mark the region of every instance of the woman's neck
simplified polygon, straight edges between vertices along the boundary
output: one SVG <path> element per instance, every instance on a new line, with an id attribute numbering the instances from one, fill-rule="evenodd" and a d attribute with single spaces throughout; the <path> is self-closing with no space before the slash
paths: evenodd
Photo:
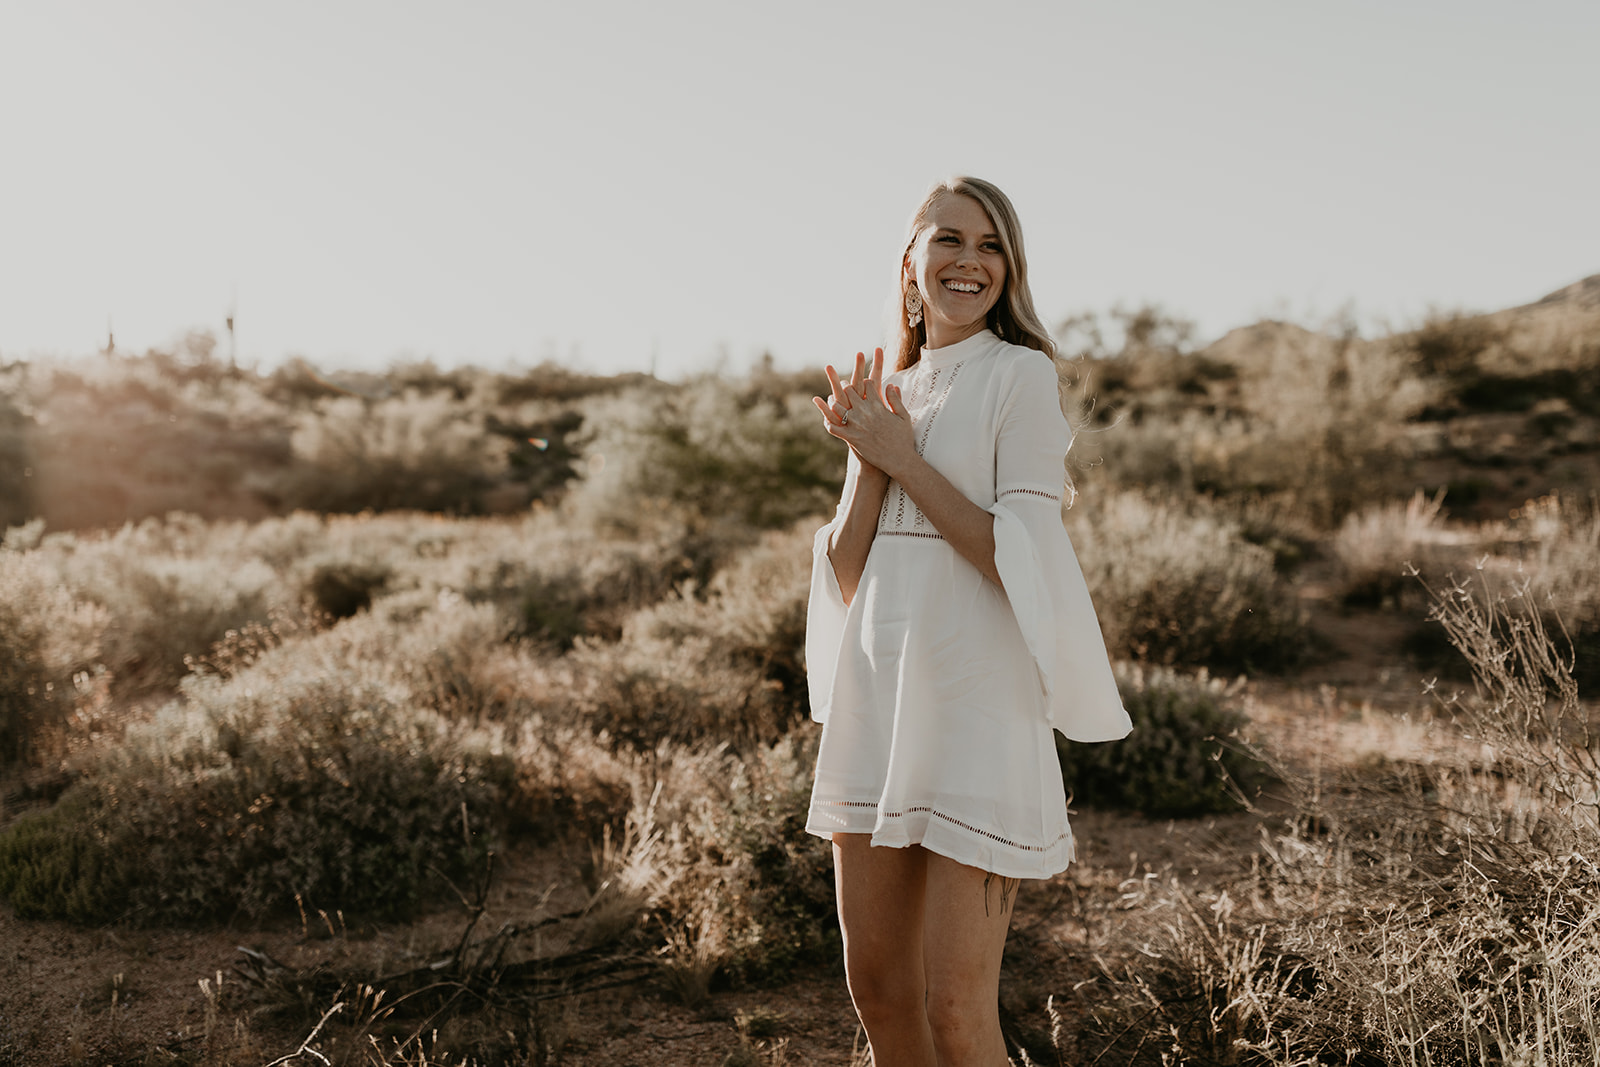
<path id="1" fill-rule="evenodd" d="M 931 350 L 945 348 L 959 343 L 985 331 L 987 327 L 986 321 L 980 320 L 977 323 L 960 326 L 947 326 L 930 321 L 927 325 L 927 342 L 924 347 Z"/>

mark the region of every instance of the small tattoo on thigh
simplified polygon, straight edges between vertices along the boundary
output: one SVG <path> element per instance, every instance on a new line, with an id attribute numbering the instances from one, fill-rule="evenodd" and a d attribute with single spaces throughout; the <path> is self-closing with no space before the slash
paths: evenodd
<path id="1" fill-rule="evenodd" d="M 990 872 L 986 874 L 984 885 L 984 900 L 986 917 L 991 916 L 990 903 L 990 891 L 993 884 L 998 878 L 1000 884 L 999 911 L 1002 916 L 1011 905 L 1012 900 L 1020 883 L 1020 879 L 1008 878 Z"/>

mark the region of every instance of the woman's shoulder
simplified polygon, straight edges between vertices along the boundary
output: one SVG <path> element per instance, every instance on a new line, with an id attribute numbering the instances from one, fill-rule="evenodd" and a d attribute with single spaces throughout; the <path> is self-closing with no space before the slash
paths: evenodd
<path id="1" fill-rule="evenodd" d="M 991 356 L 996 370 L 1015 383 L 1027 387 L 1056 382 L 1058 377 L 1054 359 L 1044 352 L 998 339 Z"/>

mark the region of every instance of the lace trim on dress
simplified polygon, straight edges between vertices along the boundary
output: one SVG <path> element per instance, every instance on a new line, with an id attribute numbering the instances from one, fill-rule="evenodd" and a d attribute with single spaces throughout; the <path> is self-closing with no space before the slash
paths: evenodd
<path id="1" fill-rule="evenodd" d="M 918 428 L 916 446 L 919 455 L 923 454 L 935 422 L 964 366 L 964 360 L 945 368 L 935 368 L 926 378 L 914 376 L 905 395 L 905 406 Z M 907 534 L 943 540 L 898 482 L 892 481 L 880 511 L 878 533 Z"/>
<path id="2" fill-rule="evenodd" d="M 1060 494 L 1054 494 L 1039 490 L 1022 488 L 1014 488 L 1001 491 L 1000 497 L 1015 493 L 1022 493 L 1034 495 L 1060 503 L 1061 498 Z"/>
<path id="3" fill-rule="evenodd" d="M 1053 849 L 1069 836 L 1070 831 L 1063 831 L 1054 841 L 1042 846 L 1025 844 L 1007 839 L 989 831 L 971 825 L 929 806 L 912 806 L 903 811 L 881 812 L 881 818 L 902 818 L 909 814 L 926 813 L 967 831 L 982 836 L 1002 845 L 1023 851 L 1044 852 Z M 836 801 L 818 800 L 816 806 L 875 809 L 880 806 L 874 801 Z"/>

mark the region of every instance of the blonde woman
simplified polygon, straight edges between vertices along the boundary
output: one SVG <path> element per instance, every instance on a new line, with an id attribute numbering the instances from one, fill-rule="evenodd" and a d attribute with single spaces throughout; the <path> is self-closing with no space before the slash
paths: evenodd
<path id="1" fill-rule="evenodd" d="M 1069 865 L 1074 849 L 1051 729 L 1083 742 L 1116 739 L 1129 731 L 1089 595 L 1060 517 L 1070 428 L 1061 410 L 1051 341 L 1033 309 L 1020 226 L 1007 196 L 989 182 L 962 176 L 935 186 L 915 212 L 900 266 L 893 371 L 885 378 L 883 349 L 869 362 L 859 352 L 849 382 L 828 366 L 829 399 L 816 398 L 829 433 L 850 445 L 845 486 L 835 517 L 816 536 L 806 655 L 813 718 L 824 724 L 807 829 L 832 840 L 847 979 L 877 1067 L 1005 1067 L 997 1001 L 1001 957 L 1020 879 L 1051 877 Z"/>

